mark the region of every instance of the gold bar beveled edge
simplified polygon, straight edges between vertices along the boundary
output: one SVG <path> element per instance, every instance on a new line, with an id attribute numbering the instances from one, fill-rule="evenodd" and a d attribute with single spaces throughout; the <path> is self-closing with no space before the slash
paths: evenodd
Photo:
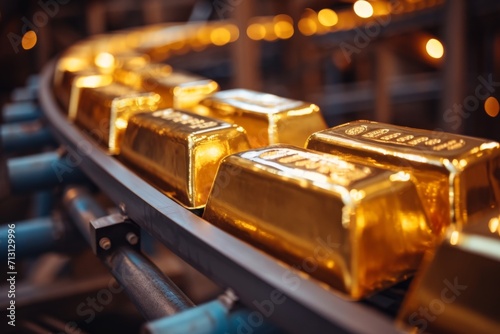
<path id="1" fill-rule="evenodd" d="M 186 209 L 193 211 L 199 211 L 205 208 L 206 203 L 198 205 L 191 205 L 183 202 L 179 199 L 173 196 L 171 196 L 166 188 L 171 188 L 168 182 L 155 175 L 144 167 L 133 161 L 133 158 L 127 157 L 128 153 L 123 154 L 122 148 L 123 144 L 123 139 L 117 158 L 131 164 L 136 170 L 152 175 L 146 175 L 146 179 L 150 181 L 150 183 L 167 196 Z M 134 118 L 159 112 L 169 110 L 186 114 L 195 118 L 202 119 L 219 123 L 219 126 L 227 126 L 222 129 L 215 129 L 210 131 L 218 131 L 222 130 L 229 131 L 235 131 L 240 133 L 240 137 L 247 143 L 245 150 L 251 149 L 250 148 L 245 130 L 241 127 L 235 124 L 231 124 L 221 120 L 212 118 L 207 116 L 199 115 L 188 110 L 177 109 L 172 107 L 155 110 L 151 113 L 138 113 L 130 116 Z M 217 168 L 217 170 L 224 159 L 233 154 L 237 154 L 239 152 L 234 152 L 225 156 L 220 159 Z M 127 133 L 125 130 L 124 137 L 125 137 Z M 217 172 L 216 172 L 213 179 L 215 179 Z M 190 180 L 186 183 L 189 185 Z M 191 154 L 187 156 L 190 158 Z M 212 187 L 210 187 L 209 194 Z M 213 180 L 211 184 L 213 186 Z M 201 212 L 199 212 L 201 217 Z M 207 200 L 208 202 L 208 195 Z"/>

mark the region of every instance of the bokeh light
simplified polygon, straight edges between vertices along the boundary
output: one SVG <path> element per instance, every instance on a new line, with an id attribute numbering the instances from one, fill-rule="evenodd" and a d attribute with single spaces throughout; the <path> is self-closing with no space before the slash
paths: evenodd
<path id="1" fill-rule="evenodd" d="M 444 48 L 442 44 L 439 40 L 432 38 L 427 41 L 426 46 L 426 50 L 429 55 L 433 58 L 438 59 L 444 56 Z"/>
<path id="2" fill-rule="evenodd" d="M 494 97 L 491 96 L 486 99 L 484 104 L 484 108 L 487 114 L 491 117 L 496 117 L 498 114 L 500 110 L 500 105 L 498 100 Z"/>
<path id="3" fill-rule="evenodd" d="M 21 42 L 23 49 L 27 50 L 31 49 L 36 45 L 37 41 L 37 36 L 35 32 L 33 31 L 27 31 L 23 36 Z"/>
<path id="4" fill-rule="evenodd" d="M 359 17 L 364 18 L 368 18 L 372 16 L 373 14 L 373 8 L 371 4 L 367 1 L 363 0 L 359 0 L 354 3 L 353 7 L 354 11 Z"/>
<path id="5" fill-rule="evenodd" d="M 320 10 L 318 14 L 318 21 L 324 26 L 330 27 L 333 26 L 338 23 L 338 16 L 336 12 L 330 9 L 326 8 L 321 10 Z"/>

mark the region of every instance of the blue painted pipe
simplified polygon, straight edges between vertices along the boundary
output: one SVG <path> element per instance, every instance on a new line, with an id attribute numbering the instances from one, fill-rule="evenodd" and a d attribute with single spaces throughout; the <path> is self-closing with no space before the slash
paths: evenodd
<path id="1" fill-rule="evenodd" d="M 1 118 L 2 123 L 13 123 L 36 120 L 41 117 L 41 111 L 39 107 L 34 103 L 30 101 L 25 101 L 27 102 L 22 102 L 6 104 L 3 108 Z"/>
<path id="2" fill-rule="evenodd" d="M 29 86 L 16 88 L 12 91 L 11 96 L 11 100 L 15 102 L 28 101 L 36 100 L 38 98 L 37 93 L 38 95 L 38 88 L 35 84 L 35 86 Z"/>
<path id="3" fill-rule="evenodd" d="M 44 252 L 52 250 L 63 235 L 63 225 L 49 217 L 40 218 L 12 223 L 0 226 L 0 258 L 3 260 L 7 258 L 8 248 L 8 241 L 9 229 L 15 238 L 15 257 L 18 260 L 24 257 L 37 256 Z"/>
<path id="4" fill-rule="evenodd" d="M 163 318 L 147 323 L 143 329 L 143 333 L 148 334 L 182 334 L 186 333 L 195 334 L 210 334 L 251 333 L 256 334 L 277 333 L 281 331 L 268 322 L 263 315 L 255 311 L 243 309 L 234 312 L 230 312 L 227 306 L 219 300 L 216 300 L 190 309 L 173 316 Z"/>
<path id="5" fill-rule="evenodd" d="M 217 300 L 190 309 L 173 316 L 163 318 L 147 323 L 143 329 L 143 333 L 154 334 L 166 333 L 173 334 L 181 334 L 185 333 L 196 334 L 223 333 L 228 330 L 228 323 L 227 319 L 228 315 L 228 309 L 223 303 Z"/>
<path id="6" fill-rule="evenodd" d="M 29 122 L 24 122 L 11 124 L 7 124 L 0 126 L 0 134 L 1 152 L 8 153 L 16 152 L 17 153 L 24 151 L 38 149 L 48 145 L 53 145 L 55 142 L 48 128 L 43 125 L 40 121 L 33 121 Z"/>
<path id="7" fill-rule="evenodd" d="M 85 180 L 85 176 L 78 168 L 77 160 L 75 161 L 67 155 L 62 155 L 57 152 L 49 152 L 25 157 L 9 159 L 7 162 L 7 176 L 11 194 L 16 194 L 51 188 L 61 184 L 73 182 L 80 182 Z"/>

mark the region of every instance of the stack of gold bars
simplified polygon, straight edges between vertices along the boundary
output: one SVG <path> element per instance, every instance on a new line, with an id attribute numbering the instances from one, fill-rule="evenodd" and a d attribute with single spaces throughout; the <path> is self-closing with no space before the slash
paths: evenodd
<path id="1" fill-rule="evenodd" d="M 221 25 L 211 25 L 159 26 L 108 36 L 99 36 L 75 45 L 60 57 L 54 76 L 54 90 L 69 119 L 118 159 L 182 206 L 202 213 L 205 220 L 277 258 L 302 270 L 303 274 L 347 298 L 359 300 L 401 281 L 418 272 L 399 314 L 398 323 L 406 329 L 445 332 L 500 332 L 499 295 L 497 285 L 500 280 L 500 223 L 499 211 L 500 147 L 498 143 L 481 139 L 359 120 L 327 129 L 317 105 L 243 89 L 220 91 L 217 83 L 209 79 L 180 72 L 161 62 L 161 56 L 182 48 L 200 48 L 211 44 L 207 34 Z"/>

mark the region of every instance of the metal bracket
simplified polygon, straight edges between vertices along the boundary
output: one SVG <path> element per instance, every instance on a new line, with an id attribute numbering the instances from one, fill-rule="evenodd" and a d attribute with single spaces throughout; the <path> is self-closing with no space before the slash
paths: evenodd
<path id="1" fill-rule="evenodd" d="M 131 247 L 140 252 L 140 228 L 127 217 L 121 214 L 112 214 L 112 215 L 101 217 L 90 222 L 90 240 L 93 252 L 99 257 L 103 257 L 109 254 L 112 250 L 122 246 L 126 246 Z"/>

